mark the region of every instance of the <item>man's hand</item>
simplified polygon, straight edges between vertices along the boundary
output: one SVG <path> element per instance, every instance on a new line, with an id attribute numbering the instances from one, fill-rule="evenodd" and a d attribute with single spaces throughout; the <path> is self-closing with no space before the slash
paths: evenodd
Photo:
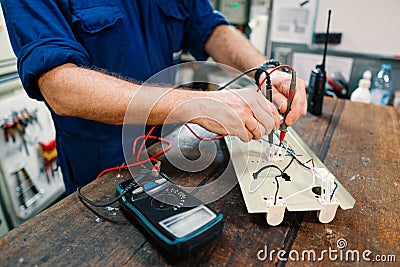
<path id="1" fill-rule="evenodd" d="M 207 92 L 206 96 L 192 101 L 188 105 L 192 110 L 196 110 L 194 118 L 189 121 L 198 124 L 210 131 L 224 135 L 232 135 L 237 136 L 243 141 L 249 141 L 252 139 L 259 139 L 264 135 L 268 134 L 274 129 L 278 129 L 280 124 L 278 112 L 272 103 L 266 100 L 264 96 L 253 89 L 240 89 L 236 90 L 226 90 L 214 92 Z"/>
<path id="2" fill-rule="evenodd" d="M 225 25 L 220 25 L 215 28 L 205 44 L 205 49 L 209 55 L 211 55 L 216 62 L 222 63 L 233 67 L 241 71 L 260 66 L 267 61 L 264 55 L 253 47 L 245 36 L 232 27 Z M 280 71 L 275 71 L 271 76 L 273 90 L 272 99 L 279 109 L 279 112 L 283 114 L 287 108 L 287 100 L 291 76 L 291 75 Z M 305 86 L 305 82 L 301 79 L 297 79 L 297 83 L 295 95 L 290 111 L 286 119 L 287 125 L 292 125 L 297 119 L 306 114 L 307 106 Z"/>
<path id="3" fill-rule="evenodd" d="M 287 102 L 289 95 L 289 90 L 291 78 L 291 74 L 285 73 L 281 71 L 276 71 L 271 74 L 271 80 L 273 87 L 272 99 L 281 114 L 285 114 L 287 107 Z M 303 116 L 307 114 L 306 84 L 304 80 L 297 78 L 296 81 L 296 86 L 295 93 L 293 101 L 291 105 L 291 109 L 286 118 L 286 122 L 287 126 L 291 125 L 298 119 Z"/>

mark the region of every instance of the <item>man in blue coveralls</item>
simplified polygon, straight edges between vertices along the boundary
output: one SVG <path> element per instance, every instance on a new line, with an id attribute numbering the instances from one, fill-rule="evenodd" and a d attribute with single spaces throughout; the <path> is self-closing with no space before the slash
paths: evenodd
<path id="1" fill-rule="evenodd" d="M 0 0 L 3 10 L 12 46 L 18 59 L 18 71 L 24 87 L 30 97 L 44 101 L 50 109 L 55 124 L 57 146 L 67 194 L 73 192 L 77 185 L 84 185 L 94 179 L 101 170 L 121 164 L 124 160 L 122 145 L 122 123 L 141 125 L 162 125 L 173 109 L 180 106 L 182 111 L 172 117 L 174 123 L 192 122 L 218 134 L 235 135 L 246 141 L 259 138 L 273 129 L 279 128 L 280 120 L 276 107 L 252 89 L 239 89 L 235 95 L 225 90 L 210 92 L 181 90 L 158 86 L 146 86 L 146 94 L 138 94 L 141 84 L 156 73 L 179 62 L 180 50 L 187 49 L 198 60 L 205 60 L 210 56 L 217 62 L 229 65 L 241 71 L 262 65 L 267 59 L 253 47 L 244 36 L 228 24 L 221 14 L 213 10 L 208 0 L 13 0 Z M 290 76 L 280 71 L 272 75 L 273 88 L 273 101 L 283 113 L 286 109 L 286 96 L 290 81 Z M 306 113 L 305 81 L 298 79 L 295 97 L 287 121 L 288 126 Z M 125 113 L 131 100 L 135 96 L 136 105 L 129 111 L 137 114 L 124 122 Z M 149 106 L 153 106 L 149 116 L 141 116 Z M 232 121 L 232 111 L 239 119 Z M 196 100 L 190 106 L 184 103 Z M 114 73 L 123 79 L 106 73 Z"/>

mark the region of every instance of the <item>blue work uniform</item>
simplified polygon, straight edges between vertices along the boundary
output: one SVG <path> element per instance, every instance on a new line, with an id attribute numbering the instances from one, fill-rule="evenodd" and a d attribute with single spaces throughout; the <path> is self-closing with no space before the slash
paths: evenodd
<path id="1" fill-rule="evenodd" d="M 24 87 L 30 97 L 40 100 L 44 100 L 38 86 L 39 76 L 57 66 L 67 63 L 73 63 L 79 66 L 100 68 L 113 73 L 142 82 L 161 70 L 179 62 L 180 50 L 187 49 L 197 60 L 205 60 L 208 56 L 204 49 L 204 45 L 212 30 L 218 25 L 227 23 L 221 14 L 213 10 L 208 0 L 37 0 L 0 0 L 3 10 L 12 46 L 18 59 L 18 71 Z M 76 189 L 75 184 L 84 185 L 91 181 L 104 169 L 118 165 L 124 162 L 121 125 L 111 125 L 85 119 L 56 115 L 49 106 L 55 124 L 57 149 L 59 153 L 58 161 L 61 166 L 67 195 Z"/>

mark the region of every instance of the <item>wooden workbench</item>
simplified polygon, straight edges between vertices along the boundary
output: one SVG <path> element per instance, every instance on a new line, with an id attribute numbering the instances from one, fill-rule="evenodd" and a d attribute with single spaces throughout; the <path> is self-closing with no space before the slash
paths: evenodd
<path id="1" fill-rule="evenodd" d="M 302 251 L 314 250 L 319 258 L 322 250 L 339 250 L 337 242 L 341 239 L 347 242 L 346 250 L 359 250 L 360 260 L 356 265 L 365 266 L 369 263 L 362 260 L 362 252 L 369 249 L 372 253 L 367 255 L 372 261 L 376 255 L 397 256 L 397 265 L 400 260 L 400 217 L 399 213 L 400 199 L 400 135 L 399 124 L 394 109 L 390 107 L 381 107 L 325 98 L 323 116 L 317 117 L 308 114 L 293 126 L 297 132 L 333 173 L 341 183 L 356 199 L 355 208 L 344 211 L 339 209 L 333 222 L 326 224 L 319 223 L 314 212 L 287 212 L 283 224 L 275 227 L 268 226 L 262 214 L 248 214 L 238 185 L 222 198 L 211 204 L 218 211 L 224 214 L 225 227 L 221 235 L 201 250 L 196 256 L 174 263 L 176 265 L 208 266 L 293 265 L 341 266 L 353 264 L 337 253 L 337 259 L 332 261 L 325 253 L 323 259 L 315 262 L 301 261 Z M 133 225 L 127 221 L 120 210 L 110 210 L 98 208 L 89 209 L 80 201 L 75 193 L 15 229 L 0 239 L 0 266 L 130 266 L 169 265 Z M 224 141 L 216 141 L 218 153 L 213 163 L 206 169 L 198 173 L 186 173 L 175 169 L 167 163 L 163 163 L 163 169 L 179 184 L 196 185 L 208 182 L 219 176 L 228 164 L 229 156 Z M 95 201 L 105 201 L 115 196 L 115 186 L 123 178 L 116 178 L 115 173 L 111 173 L 85 187 L 82 192 Z M 195 159 L 199 153 L 197 149 L 198 140 L 189 136 L 181 144 L 181 149 L 187 157 Z M 275 253 L 262 259 L 266 245 L 268 254 L 273 250 L 286 250 L 286 255 Z M 300 254 L 300 261 L 295 261 L 296 251 Z M 177 137 L 175 132 L 169 138 Z M 290 254 L 292 259 L 285 260 Z"/>

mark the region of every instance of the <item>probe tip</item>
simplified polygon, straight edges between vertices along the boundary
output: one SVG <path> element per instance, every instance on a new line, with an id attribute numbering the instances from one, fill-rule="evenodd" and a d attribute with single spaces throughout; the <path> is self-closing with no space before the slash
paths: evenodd
<path id="1" fill-rule="evenodd" d="M 286 131 L 281 131 L 280 134 L 280 142 L 281 144 L 284 140 L 286 133 Z"/>

